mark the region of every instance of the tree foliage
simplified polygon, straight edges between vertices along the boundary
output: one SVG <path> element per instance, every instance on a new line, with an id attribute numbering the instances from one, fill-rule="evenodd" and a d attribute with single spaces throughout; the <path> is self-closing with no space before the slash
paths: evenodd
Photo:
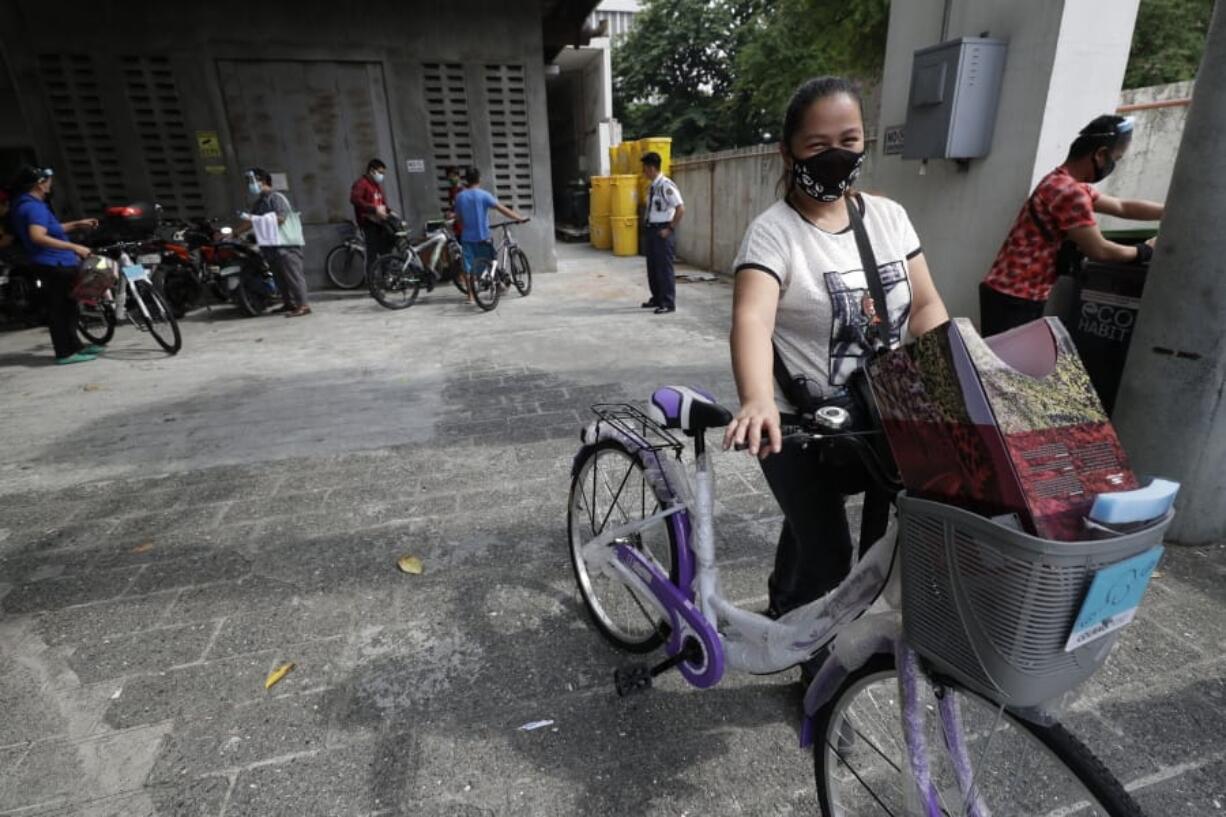
<path id="1" fill-rule="evenodd" d="M 672 135 L 674 153 L 680 155 L 757 143 L 776 130 L 791 92 L 805 79 L 825 72 L 877 80 L 882 70 L 888 21 L 888 0 L 646 0 L 630 32 L 620 41 L 613 54 L 615 110 L 628 138 L 661 134 Z"/>
<path id="2" fill-rule="evenodd" d="M 1141 0 L 1124 84 L 1124 88 L 1135 88 L 1187 80 L 1195 77 L 1204 49 L 1215 0 Z"/>

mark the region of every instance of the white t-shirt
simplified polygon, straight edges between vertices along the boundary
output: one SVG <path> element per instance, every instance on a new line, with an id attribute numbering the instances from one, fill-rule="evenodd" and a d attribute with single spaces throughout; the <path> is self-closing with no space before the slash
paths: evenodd
<path id="1" fill-rule="evenodd" d="M 672 180 L 660 173 L 650 185 L 646 204 L 647 212 L 647 219 L 649 223 L 670 223 L 675 215 L 676 208 L 684 203 L 678 188 Z"/>
<path id="2" fill-rule="evenodd" d="M 871 296 L 851 226 L 839 233 L 828 233 L 807 220 L 785 200 L 781 200 L 757 217 L 746 232 L 733 268 L 738 273 L 745 269 L 760 269 L 778 280 L 780 291 L 773 341 L 791 376 L 803 375 L 823 386 L 829 395 L 839 392 L 870 349 L 865 340 L 872 308 Z M 906 337 L 912 297 L 906 262 L 922 252 L 918 238 L 902 206 L 886 198 L 863 194 L 864 220 L 885 293 L 889 315 L 891 348 L 901 344 Z M 783 413 L 796 413 L 776 384 L 776 402 Z"/>

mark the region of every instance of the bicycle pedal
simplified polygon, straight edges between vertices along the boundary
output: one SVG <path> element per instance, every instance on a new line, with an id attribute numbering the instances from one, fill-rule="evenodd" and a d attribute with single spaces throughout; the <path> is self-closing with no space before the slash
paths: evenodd
<path id="1" fill-rule="evenodd" d="M 652 687 L 653 677 L 650 669 L 646 664 L 636 663 L 616 669 L 614 673 L 615 688 L 620 698 L 646 691 Z"/>

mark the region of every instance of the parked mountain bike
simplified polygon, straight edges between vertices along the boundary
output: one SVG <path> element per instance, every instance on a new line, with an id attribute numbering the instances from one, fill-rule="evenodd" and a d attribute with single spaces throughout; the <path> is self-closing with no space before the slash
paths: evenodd
<path id="1" fill-rule="evenodd" d="M 356 223 L 350 223 L 350 233 L 341 243 L 330 250 L 325 259 L 325 268 L 327 276 L 334 286 L 343 289 L 354 289 L 362 285 L 366 279 L 366 249 L 364 233 Z"/>
<path id="2" fill-rule="evenodd" d="M 597 405 L 573 464 L 568 513 L 570 555 L 583 603 L 597 629 L 616 647 L 643 654 L 664 645 L 666 658 L 653 667 L 633 664 L 614 673 L 619 694 L 642 692 L 663 671 L 675 668 L 693 687 L 712 687 L 729 667 L 759 674 L 781 671 L 822 654 L 826 656 L 806 692 L 800 745 L 813 747 L 817 795 L 825 817 L 920 815 L 924 817 L 1055 815 L 1140 817 L 1140 808 L 1092 753 L 1059 724 L 1050 702 L 1101 667 L 1119 631 L 1091 633 L 1092 639 L 1073 643 L 1073 628 L 1104 613 L 1090 603 L 1101 580 L 1135 612 L 1173 514 L 1170 509 L 1127 534 L 1101 540 L 1051 543 L 961 509 L 907 496 L 872 441 L 879 432 L 842 432 L 837 417 L 816 418 L 808 427 L 784 429 L 786 445 L 840 448 L 859 457 L 871 479 L 894 497 L 897 516 L 886 535 L 861 555 L 845 580 L 827 595 L 775 619 L 735 606 L 722 595 L 715 553 L 713 466 L 704 443 L 704 432 L 727 425 L 733 414 L 699 390 L 665 386 L 651 395 L 651 417 L 631 405 Z M 683 465 L 684 444 L 677 431 L 693 439 L 694 467 Z"/>
<path id="3" fill-rule="evenodd" d="M 171 355 L 177 354 L 183 344 L 178 323 L 171 309 L 153 283 L 148 267 L 133 261 L 129 254 L 139 251 L 142 242 L 126 242 L 99 249 L 99 253 L 115 258 L 120 267 L 120 276 L 114 287 L 97 301 L 80 303 L 78 311 L 78 332 L 93 344 L 102 345 L 109 343 L 113 337 L 118 323 L 126 320 L 142 332 L 148 332 L 162 349 Z"/>
<path id="4" fill-rule="evenodd" d="M 394 250 L 376 259 L 368 285 L 372 297 L 383 306 L 390 309 L 404 309 L 415 303 L 421 288 L 432 291 L 436 283 L 449 280 L 462 292 L 466 291 L 460 280 L 464 270 L 462 250 L 451 229 L 454 221 L 450 219 L 428 221 L 425 226 L 425 239 L 417 244 L 410 242 L 407 227 L 397 218 L 393 224 L 396 241 Z"/>
<path id="5" fill-rule="evenodd" d="M 496 308 L 503 289 L 513 284 L 521 296 L 528 296 L 532 286 L 532 276 L 530 264 L 526 255 L 515 240 L 510 228 L 515 225 L 526 223 L 528 219 L 510 221 L 491 226 L 491 229 L 502 229 L 502 235 L 492 259 L 479 259 L 469 275 L 469 288 L 478 306 L 484 311 L 490 311 Z"/>

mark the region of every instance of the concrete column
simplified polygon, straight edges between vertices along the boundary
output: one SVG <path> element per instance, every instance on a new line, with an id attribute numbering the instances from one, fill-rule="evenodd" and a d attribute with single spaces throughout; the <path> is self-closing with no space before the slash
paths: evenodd
<path id="1" fill-rule="evenodd" d="M 937 285 L 952 315 L 978 317 L 977 290 L 1033 184 L 1062 161 L 1079 129 L 1097 114 L 1112 112 L 1117 106 L 1139 0 L 1038 0 L 1022 3 L 1011 0 L 912 0 L 892 3 L 879 123 L 883 129 L 906 122 L 913 51 L 946 40 L 982 34 L 1008 41 L 1008 54 L 990 154 L 961 168 L 952 161 L 932 160 L 921 170 L 921 163 L 883 154 L 884 140 L 879 140 L 863 188 L 890 196 L 905 206 L 917 230 Z"/>
<path id="2" fill-rule="evenodd" d="M 1115 423 L 1136 470 L 1180 480 L 1179 516 L 1168 534 L 1177 542 L 1194 544 L 1226 539 L 1226 382 L 1226 263 L 1226 235 L 1221 226 L 1221 214 L 1226 204 L 1226 154 L 1221 147 L 1221 136 L 1226 130 L 1226 12 L 1220 5 L 1215 11 L 1169 191 L 1168 207 L 1151 267 L 1117 403 Z"/>

